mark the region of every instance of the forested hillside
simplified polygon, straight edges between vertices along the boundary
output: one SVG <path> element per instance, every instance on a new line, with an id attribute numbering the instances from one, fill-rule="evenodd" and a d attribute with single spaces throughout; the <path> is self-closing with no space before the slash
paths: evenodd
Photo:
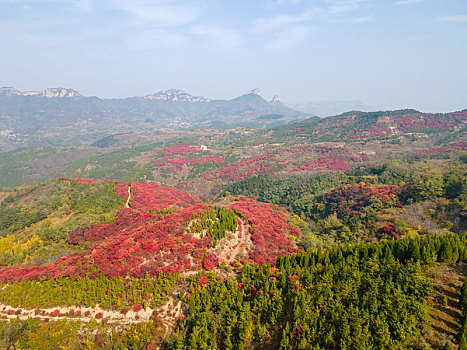
<path id="1" fill-rule="evenodd" d="M 467 207 L 466 164 L 461 161 L 446 163 L 442 167 L 418 162 L 390 161 L 366 168 L 249 176 L 222 186 L 209 205 L 173 188 L 149 183 L 102 181 L 64 178 L 14 190 L 3 199 L 1 205 L 1 282 L 0 303 L 2 345 L 26 348 L 154 348 L 160 345 L 172 349 L 246 349 L 250 348 L 269 349 L 393 349 L 456 346 L 463 338 L 463 327 L 453 328 L 458 336 L 452 336 L 452 328 L 437 327 L 434 334 L 430 327 L 432 317 L 442 324 L 444 315 L 434 314 L 439 298 L 446 298 L 430 271 L 443 266 L 457 266 L 467 261 L 466 229 Z M 200 158 L 215 163 L 220 158 L 193 146 L 185 144 L 166 149 L 156 162 L 173 168 L 186 163 L 201 164 Z M 456 315 L 459 326 L 464 318 Z"/>
<path id="2" fill-rule="evenodd" d="M 71 141 L 71 146 L 38 147 L 37 143 L 31 147 L 0 153 L 0 188 L 12 188 L 63 176 L 67 177 L 125 181 L 150 181 L 183 189 L 207 200 L 226 182 L 231 182 L 262 174 L 290 174 L 332 170 L 348 171 L 370 165 L 374 166 L 386 160 L 401 159 L 408 161 L 450 159 L 457 160 L 461 152 L 467 150 L 466 126 L 467 111 L 438 114 L 421 113 L 412 110 L 368 113 L 352 112 L 322 119 L 313 118 L 272 129 L 265 129 L 240 127 L 236 128 L 175 130 L 164 132 L 154 132 L 147 128 L 138 132 L 123 131 L 111 133 L 94 142 L 86 143 Z"/>
<path id="3" fill-rule="evenodd" d="M 368 114 L 352 113 L 320 120 L 315 119 L 271 130 L 243 129 L 145 135 L 126 134 L 108 137 L 90 147 L 27 149 L 1 155 L 0 235 L 0 348 L 11 349 L 417 349 L 465 349 L 465 276 L 467 272 L 467 166 L 464 112 L 441 115 L 399 111 Z"/>

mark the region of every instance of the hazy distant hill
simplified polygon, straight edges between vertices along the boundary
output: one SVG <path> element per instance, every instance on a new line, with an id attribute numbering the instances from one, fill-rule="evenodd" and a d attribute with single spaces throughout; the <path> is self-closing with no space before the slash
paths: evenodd
<path id="1" fill-rule="evenodd" d="M 304 137 L 314 141 L 351 141 L 381 139 L 390 139 L 397 140 L 400 136 L 409 137 L 415 137 L 415 135 L 423 135 L 426 139 L 430 136 L 435 136 L 435 140 L 440 144 L 447 142 L 460 141 L 467 141 L 467 110 L 448 113 L 424 113 L 410 109 L 404 110 L 368 112 L 353 111 L 321 119 L 315 117 L 309 118 L 303 121 L 276 128 L 276 134 L 281 137 L 286 136 Z"/>
<path id="2" fill-rule="evenodd" d="M 308 115 L 288 108 L 275 98 L 270 103 L 261 97 L 258 90 L 253 90 L 242 96 L 229 100 L 211 100 L 207 98 L 193 96 L 183 91 L 172 89 L 145 96 L 120 99 L 101 99 L 97 97 L 86 97 L 71 89 L 55 88 L 42 91 L 21 92 L 12 88 L 0 88 L 0 151 L 12 150 L 22 146 L 38 146 L 72 144 L 89 144 L 107 135 L 125 132 L 152 131 L 201 127 L 218 128 L 244 126 L 261 128 L 276 126 L 305 119 Z"/>
<path id="3" fill-rule="evenodd" d="M 349 101 L 323 101 L 305 102 L 285 103 L 290 107 L 294 109 L 302 111 L 307 113 L 321 117 L 325 117 L 340 114 L 348 111 L 355 110 L 364 111 L 369 110 L 373 110 L 375 109 L 365 105 L 359 100 L 351 100 Z"/>

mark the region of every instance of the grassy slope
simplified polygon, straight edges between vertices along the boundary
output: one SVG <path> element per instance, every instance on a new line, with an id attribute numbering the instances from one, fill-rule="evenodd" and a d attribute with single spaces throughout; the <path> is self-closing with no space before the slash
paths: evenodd
<path id="1" fill-rule="evenodd" d="M 94 223 L 112 221 L 117 209 L 124 207 L 124 200 L 115 193 L 113 183 L 99 182 L 89 184 L 85 183 L 81 184 L 73 181 L 52 180 L 33 186 L 16 189 L 1 203 L 0 218 L 0 265 L 9 266 L 23 263 L 31 266 L 51 263 L 62 256 L 67 255 L 79 248 L 70 246 L 67 242 L 70 231 L 78 227 L 86 227 Z"/>
<path id="2" fill-rule="evenodd" d="M 107 152 L 107 150 L 91 147 L 46 147 L 48 148 L 26 149 L 9 152 L 0 153 L 0 188 L 12 188 L 30 183 L 36 183 L 48 178 L 59 169 L 66 167 L 71 163 L 93 156 Z"/>

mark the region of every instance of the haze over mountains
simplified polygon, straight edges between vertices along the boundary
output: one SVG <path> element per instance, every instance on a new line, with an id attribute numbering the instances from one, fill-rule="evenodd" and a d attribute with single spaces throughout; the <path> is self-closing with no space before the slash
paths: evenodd
<path id="1" fill-rule="evenodd" d="M 40 144 L 45 140 L 54 145 L 67 144 L 87 144 L 109 134 L 147 131 L 155 131 L 201 127 L 208 128 L 243 127 L 270 127 L 306 119 L 308 114 L 299 112 L 285 106 L 276 97 L 269 102 L 259 95 L 259 89 L 255 89 L 242 96 L 229 100 L 213 100 L 203 97 L 193 96 L 181 90 L 172 89 L 142 96 L 119 99 L 105 99 L 83 96 L 73 89 L 51 88 L 41 91 L 31 91 L 21 92 L 10 87 L 0 88 L 0 135 L 3 145 L 0 150 L 14 149 L 18 146 L 32 146 Z M 10 146 L 6 147 L 7 142 Z"/>
<path id="2" fill-rule="evenodd" d="M 305 112 L 314 115 L 321 117 L 325 117 L 339 114 L 350 111 L 363 111 L 380 110 L 380 107 L 373 107 L 366 105 L 359 100 L 336 100 L 334 101 L 306 101 L 294 102 L 286 103 L 290 108 Z"/>

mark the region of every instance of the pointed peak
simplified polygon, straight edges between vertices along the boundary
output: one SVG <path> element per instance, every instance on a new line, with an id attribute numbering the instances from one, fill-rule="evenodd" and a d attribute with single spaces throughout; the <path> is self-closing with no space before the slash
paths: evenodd
<path id="1" fill-rule="evenodd" d="M 271 103 L 278 103 L 280 102 L 279 97 L 278 95 L 275 95 L 270 102 Z"/>

